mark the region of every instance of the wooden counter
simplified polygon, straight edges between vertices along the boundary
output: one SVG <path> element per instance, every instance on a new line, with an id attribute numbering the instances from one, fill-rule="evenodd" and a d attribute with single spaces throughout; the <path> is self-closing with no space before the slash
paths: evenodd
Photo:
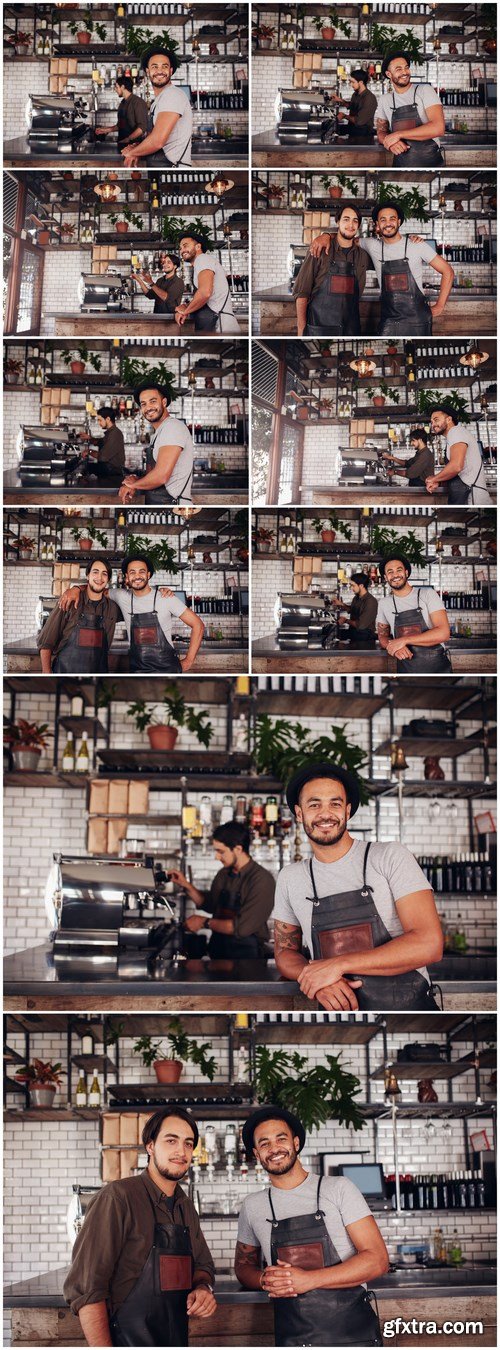
<path id="1" fill-rule="evenodd" d="M 401 674 L 397 658 L 392 658 L 376 644 L 372 649 L 342 644 L 327 653 L 321 649 L 283 650 L 279 648 L 274 632 L 262 639 L 253 639 L 251 665 L 253 674 L 335 674 L 362 673 L 379 674 Z M 472 639 L 469 645 L 466 639 L 452 639 L 446 645 L 451 657 L 451 674 L 494 674 L 496 670 L 496 648 L 494 644 Z"/>
<path id="2" fill-rule="evenodd" d="M 125 312 L 84 314 L 80 312 L 65 315 L 45 316 L 55 319 L 55 331 L 57 336 L 64 337 L 80 336 L 93 337 L 113 336 L 144 337 L 165 337 L 176 338 L 196 335 L 193 323 L 189 322 L 181 327 L 164 316 L 129 311 Z M 241 335 L 248 333 L 248 321 L 246 317 L 238 319 Z M 226 335 L 215 332 L 213 336 L 219 338 Z M 228 339 L 238 334 L 227 334 Z"/>
<path id="3" fill-rule="evenodd" d="M 194 671 L 195 675 L 208 674 L 247 674 L 249 661 L 247 648 L 228 647 L 227 643 L 213 643 L 209 645 L 202 644 L 196 659 Z M 3 645 L 7 673 L 41 673 L 41 666 L 35 637 Z M 119 640 L 112 643 L 109 658 L 109 674 L 129 672 L 128 651 L 128 642 Z M 178 652 L 182 656 L 186 649 L 182 648 Z"/>
<path id="4" fill-rule="evenodd" d="M 3 500 L 5 505 L 39 505 L 44 502 L 61 506 L 91 506 L 122 507 L 116 487 L 105 487 L 103 483 L 87 486 L 81 481 L 73 486 L 55 487 L 51 484 L 29 488 L 21 482 L 16 470 L 9 470 L 4 473 L 3 488 Z M 241 490 L 199 486 L 194 483 L 192 491 L 193 505 L 207 505 L 225 508 L 248 504 L 248 492 Z M 134 506 L 144 504 L 144 493 L 135 493 Z"/>
<path id="5" fill-rule="evenodd" d="M 294 145 L 281 144 L 274 128 L 258 134 L 252 138 L 252 164 L 254 168 L 306 168 L 310 170 L 329 168 L 354 170 L 360 168 L 378 169 L 397 168 L 397 161 L 393 162 L 394 157 L 374 140 L 363 142 L 340 138 L 336 143 L 298 143 Z M 477 168 L 478 164 L 485 168 L 494 167 L 496 163 L 496 145 L 482 136 L 464 136 L 450 134 L 440 138 L 445 161 L 443 168 L 454 169 Z"/>
<path id="6" fill-rule="evenodd" d="M 496 332 L 496 301 L 493 296 L 473 295 L 465 290 L 451 294 L 444 313 L 435 321 L 433 334 L 436 338 L 448 336 L 469 336 L 472 331 L 477 335 L 494 336 Z M 253 300 L 259 304 L 260 318 L 259 323 L 253 330 L 256 335 L 296 335 L 297 329 L 296 321 L 295 300 L 284 282 L 280 285 L 263 290 L 253 290 Z M 380 325 L 380 302 L 377 291 L 377 298 L 364 296 L 360 303 L 361 326 L 363 335 L 376 336 Z M 433 292 L 428 298 L 431 302 L 436 298 Z"/>
<path id="7" fill-rule="evenodd" d="M 28 136 L 25 135 L 3 142 L 4 167 L 48 169 L 54 169 L 60 172 L 64 169 L 94 170 L 105 169 L 124 169 L 124 159 L 112 142 L 92 145 L 86 140 L 66 149 L 42 149 L 34 143 L 30 143 Z M 235 139 L 235 146 L 229 138 L 211 145 L 195 135 L 193 141 L 191 160 L 193 169 L 215 168 L 246 167 L 248 163 L 248 153 L 241 138 Z M 145 164 L 143 168 L 153 172 L 152 166 Z"/>

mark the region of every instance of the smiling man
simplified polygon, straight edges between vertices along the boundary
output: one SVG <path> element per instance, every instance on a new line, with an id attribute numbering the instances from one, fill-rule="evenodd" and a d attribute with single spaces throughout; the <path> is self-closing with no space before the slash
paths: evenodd
<path id="1" fill-rule="evenodd" d="M 407 54 L 403 51 L 395 51 L 384 58 L 382 65 L 382 77 L 387 76 L 393 89 L 380 97 L 375 114 L 375 123 L 378 140 L 393 156 L 393 164 L 398 168 L 430 168 L 444 164 L 439 139 L 445 132 L 444 112 L 437 91 L 427 81 L 413 84 Z"/>
<path id="2" fill-rule="evenodd" d="M 141 64 L 152 85 L 154 97 L 150 110 L 148 125 L 148 134 L 140 144 L 126 147 L 121 151 L 126 167 L 132 167 L 146 159 L 148 167 L 155 165 L 164 169 L 168 167 L 191 167 L 191 147 L 193 123 L 193 113 L 190 101 L 182 89 L 172 84 L 172 79 L 177 69 L 178 63 L 176 56 L 171 50 L 158 45 L 151 47 L 144 53 Z"/>
<path id="3" fill-rule="evenodd" d="M 445 438 L 447 463 L 436 474 L 430 469 L 425 485 L 431 496 L 441 484 L 447 487 L 448 503 L 454 505 L 491 505 L 492 501 L 487 485 L 484 461 L 476 429 L 472 426 L 460 422 L 453 405 L 445 400 L 439 405 L 435 407 L 431 416 L 431 430 L 434 435 L 440 435 Z"/>
<path id="4" fill-rule="evenodd" d="M 214 1265 L 193 1204 L 178 1184 L 187 1176 L 199 1135 L 196 1122 L 187 1110 L 166 1108 L 155 1111 L 142 1131 L 142 1142 L 150 1160 L 142 1174 L 106 1184 L 90 1202 L 73 1250 L 72 1263 L 64 1285 L 64 1296 L 77 1316 L 89 1346 L 187 1346 L 189 1317 L 210 1318 L 217 1307 L 213 1293 Z"/>
<path id="5" fill-rule="evenodd" d="M 192 488 L 194 453 L 194 441 L 185 421 L 169 415 L 170 392 L 161 386 L 146 381 L 134 390 L 134 397 L 144 419 L 150 426 L 153 434 L 147 449 L 147 472 L 142 477 L 132 474 L 126 476 L 119 491 L 119 497 L 122 502 L 131 502 L 137 492 L 143 493 L 146 504 L 157 505 L 192 504 Z"/>
<path id="6" fill-rule="evenodd" d="M 186 304 L 178 305 L 175 312 L 176 321 L 181 328 L 189 318 L 193 317 L 195 332 L 209 332 L 236 333 L 240 332 L 240 325 L 234 313 L 230 284 L 222 264 L 208 249 L 207 241 L 203 235 L 194 233 L 181 237 L 179 246 L 182 261 L 190 263 L 193 268 L 193 278 L 194 294 Z"/>
<path id="7" fill-rule="evenodd" d="M 442 930 L 429 883 L 410 851 L 398 843 L 366 843 L 349 835 L 348 825 L 361 803 L 357 779 L 343 768 L 327 762 L 307 763 L 290 779 L 286 795 L 288 806 L 311 843 L 312 858 L 284 867 L 278 878 L 273 916 L 275 960 L 282 977 L 298 980 L 302 993 L 329 1009 L 428 1011 L 436 1008 L 425 963 L 441 960 L 443 948 Z"/>
<path id="8" fill-rule="evenodd" d="M 271 1186 L 247 1197 L 240 1211 L 234 1273 L 246 1289 L 264 1289 L 273 1303 L 276 1346 L 375 1346 L 383 1344 L 377 1317 L 372 1309 L 364 1282 L 385 1274 L 390 1266 L 385 1242 L 362 1194 L 348 1178 L 332 1176 L 321 1177 L 305 1170 L 299 1156 L 306 1142 L 302 1122 L 288 1110 L 270 1104 L 257 1109 L 243 1125 L 243 1140 L 248 1154 L 253 1153 L 268 1174 Z"/>
<path id="9" fill-rule="evenodd" d="M 357 236 L 362 216 L 357 207 L 345 207 L 338 216 L 336 233 L 319 236 L 328 239 L 328 249 L 316 252 L 312 246 L 302 264 L 294 284 L 293 293 L 296 302 L 297 336 L 345 336 L 359 335 L 361 331 L 359 302 L 366 283 L 367 258 L 357 245 Z"/>
<path id="10" fill-rule="evenodd" d="M 377 615 L 377 633 L 380 645 L 387 653 L 398 660 L 398 673 L 421 674 L 451 674 L 451 668 L 448 654 L 443 644 L 450 638 L 449 622 L 441 597 L 432 586 L 419 586 L 414 588 L 410 585 L 411 565 L 405 554 L 396 554 L 383 560 L 379 568 L 382 580 L 388 584 L 392 594 L 379 600 Z"/>
<path id="11" fill-rule="evenodd" d="M 54 673 L 95 674 L 108 672 L 108 658 L 119 610 L 108 593 L 112 572 L 110 564 L 106 561 L 95 560 L 88 563 L 86 569 L 87 582 L 85 586 L 75 588 L 76 604 L 66 612 L 56 605 L 37 637 L 37 643 L 40 653 L 42 674 Z"/>

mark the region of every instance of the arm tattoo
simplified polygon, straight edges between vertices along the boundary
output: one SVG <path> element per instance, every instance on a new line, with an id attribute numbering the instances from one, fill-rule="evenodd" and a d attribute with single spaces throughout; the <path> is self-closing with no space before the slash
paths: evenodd
<path id="1" fill-rule="evenodd" d="M 261 1257 L 260 1248 L 244 1243 L 237 1241 L 236 1247 L 235 1266 L 241 1268 L 246 1266 L 259 1269 L 261 1265 Z"/>
<path id="2" fill-rule="evenodd" d="M 292 950 L 300 953 L 302 945 L 302 933 L 300 928 L 280 921 L 275 921 L 274 926 L 274 941 L 275 951 L 282 950 Z"/>

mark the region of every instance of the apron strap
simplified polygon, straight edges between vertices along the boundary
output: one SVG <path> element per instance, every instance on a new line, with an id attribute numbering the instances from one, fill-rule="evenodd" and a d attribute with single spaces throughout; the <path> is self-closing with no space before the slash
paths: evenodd
<path id="1" fill-rule="evenodd" d="M 371 846 L 371 841 L 369 841 L 366 846 L 364 854 L 363 863 L 363 889 L 366 889 L 366 885 L 367 867 L 369 851 Z"/>
<path id="2" fill-rule="evenodd" d="M 278 1222 L 276 1216 L 274 1208 L 272 1199 L 271 1188 L 269 1188 L 268 1193 L 269 1200 L 272 1216 L 272 1220 L 267 1221 L 275 1224 Z"/>
<path id="3" fill-rule="evenodd" d="M 318 1178 L 317 1195 L 317 1200 L 316 1211 L 317 1215 L 324 1213 L 320 1210 L 320 1193 L 322 1180 L 322 1176 L 320 1174 Z"/>
<path id="4" fill-rule="evenodd" d="M 153 612 L 156 613 L 156 608 L 158 592 L 158 588 L 156 586 L 154 589 L 154 595 Z"/>
<path id="5" fill-rule="evenodd" d="M 313 861 L 312 856 L 309 861 L 309 868 L 313 890 L 313 898 L 316 902 L 318 898 L 317 892 L 314 875 L 313 868 Z"/>
<path id="6" fill-rule="evenodd" d="M 407 257 L 408 239 L 408 235 L 405 235 L 405 241 L 404 258 L 406 261 Z"/>

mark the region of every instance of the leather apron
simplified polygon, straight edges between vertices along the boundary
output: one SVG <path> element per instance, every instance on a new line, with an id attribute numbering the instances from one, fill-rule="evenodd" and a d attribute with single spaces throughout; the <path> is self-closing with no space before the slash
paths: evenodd
<path id="1" fill-rule="evenodd" d="M 321 283 L 311 296 L 307 309 L 305 334 L 309 336 L 357 336 L 361 334 L 359 304 L 359 285 L 354 268 L 354 246 L 348 250 L 341 250 L 345 256 L 330 255 L 329 268 Z"/>
<path id="2" fill-rule="evenodd" d="M 94 603 L 86 600 L 81 613 L 64 646 L 53 661 L 52 667 L 53 673 L 66 674 L 95 674 L 108 672 L 108 641 L 104 621 L 104 601 Z"/>
<path id="3" fill-rule="evenodd" d="M 144 497 L 145 504 L 158 505 L 173 505 L 179 503 L 183 498 L 187 488 L 189 493 L 188 501 L 191 502 L 191 489 L 193 474 L 193 467 L 191 467 L 187 478 L 179 494 L 175 497 L 169 493 L 166 487 L 158 487 L 147 492 L 145 492 Z M 156 436 L 152 443 L 147 447 L 146 456 L 147 472 L 157 467 L 153 452 Z"/>
<path id="4" fill-rule="evenodd" d="M 471 485 L 466 484 L 459 474 L 448 482 L 448 504 L 453 505 L 460 505 L 473 504 L 474 500 L 474 489 L 479 479 L 483 467 L 481 453 L 478 446 L 480 461 L 479 468 L 476 477 Z"/>
<path id="5" fill-rule="evenodd" d="M 257 935 L 253 934 L 243 937 L 212 932 L 208 946 L 208 954 L 213 959 L 257 959 L 263 955 Z M 213 916 L 215 919 L 232 920 L 240 913 L 242 908 L 241 891 L 241 878 L 238 886 L 234 891 L 228 886 L 224 887 L 219 893 Z"/>
<path id="6" fill-rule="evenodd" d="M 381 1346 L 382 1342 L 378 1320 L 364 1286 L 356 1285 L 346 1289 L 316 1289 L 294 1297 L 273 1299 L 276 1346 Z M 268 1193 L 272 1216 L 271 1245 L 271 1263 L 276 1266 L 279 1259 L 303 1270 L 323 1269 L 340 1263 L 340 1258 L 328 1232 L 320 1205 L 321 1176 L 318 1180 L 316 1212 L 281 1220 L 276 1219 L 271 1190 Z"/>
<path id="7" fill-rule="evenodd" d="M 393 156 L 393 166 L 399 168 L 425 168 L 438 166 L 444 163 L 443 155 L 437 142 L 431 137 L 428 141 L 408 142 L 408 148 L 406 152 Z M 419 113 L 416 98 L 420 86 L 416 85 L 414 89 L 414 99 L 412 103 L 397 107 L 394 91 L 392 97 L 393 104 L 391 122 L 391 132 L 396 132 L 401 135 L 401 140 L 405 139 L 404 132 L 425 125 Z"/>
<path id="8" fill-rule="evenodd" d="M 173 1223 L 161 1224 L 156 1221 L 156 1212 L 151 1198 L 148 1194 L 155 1216 L 153 1244 L 142 1270 L 133 1287 L 118 1310 L 109 1320 L 113 1346 L 188 1346 L 187 1296 L 192 1289 L 193 1259 L 189 1228 L 183 1224 Z"/>
<path id="9" fill-rule="evenodd" d="M 373 901 L 373 889 L 366 881 L 370 844 L 366 844 L 363 861 L 363 880 L 361 889 L 318 897 L 311 857 L 309 867 L 313 892 L 312 935 L 313 960 L 331 959 L 349 952 L 369 951 L 393 940 Z M 426 1011 L 437 1009 L 430 984 L 417 970 L 394 975 L 366 975 L 350 971 L 346 978 L 362 979 L 362 986 L 355 990 L 359 1010 Z"/>
<path id="10" fill-rule="evenodd" d="M 411 334 L 417 336 L 432 336 L 432 311 L 412 272 L 407 258 L 408 236 L 405 236 L 405 255 L 401 258 L 384 259 L 384 245 L 382 241 L 381 310 L 381 325 L 379 329 L 379 335 Z"/>
<path id="11" fill-rule="evenodd" d="M 185 161 L 184 156 L 187 150 L 192 137 L 192 132 L 190 132 L 187 140 L 181 152 L 179 159 L 175 162 L 169 159 L 162 149 L 146 157 L 146 164 L 148 168 L 153 166 L 165 169 L 171 167 L 186 167 L 193 168 L 189 160 Z M 151 107 L 148 112 L 148 122 L 147 135 L 151 134 L 154 128 L 154 114 Z"/>
<path id="12" fill-rule="evenodd" d="M 168 673 L 182 673 L 182 667 L 178 656 L 173 647 L 164 634 L 156 611 L 157 593 L 155 588 L 152 610 L 134 614 L 133 608 L 134 598 L 132 593 L 131 598 L 130 668 L 131 672 Z"/>
<path id="13" fill-rule="evenodd" d="M 398 673 L 419 674 L 451 674 L 451 666 L 449 657 L 444 647 L 439 642 L 433 647 L 412 647 L 411 640 L 407 644 L 414 653 L 412 659 L 398 660 L 397 665 Z M 398 612 L 395 595 L 392 596 L 394 609 L 394 637 L 404 637 L 410 639 L 412 635 L 429 631 L 419 604 L 420 590 L 425 588 L 416 588 L 417 602 L 413 609 Z"/>
<path id="14" fill-rule="evenodd" d="M 213 310 L 207 303 L 194 312 L 192 316 L 194 323 L 195 332 L 208 332 L 215 331 L 219 323 L 220 315 L 226 312 L 227 302 L 230 296 L 230 287 L 227 281 L 227 290 L 222 307 L 219 311 Z"/>

